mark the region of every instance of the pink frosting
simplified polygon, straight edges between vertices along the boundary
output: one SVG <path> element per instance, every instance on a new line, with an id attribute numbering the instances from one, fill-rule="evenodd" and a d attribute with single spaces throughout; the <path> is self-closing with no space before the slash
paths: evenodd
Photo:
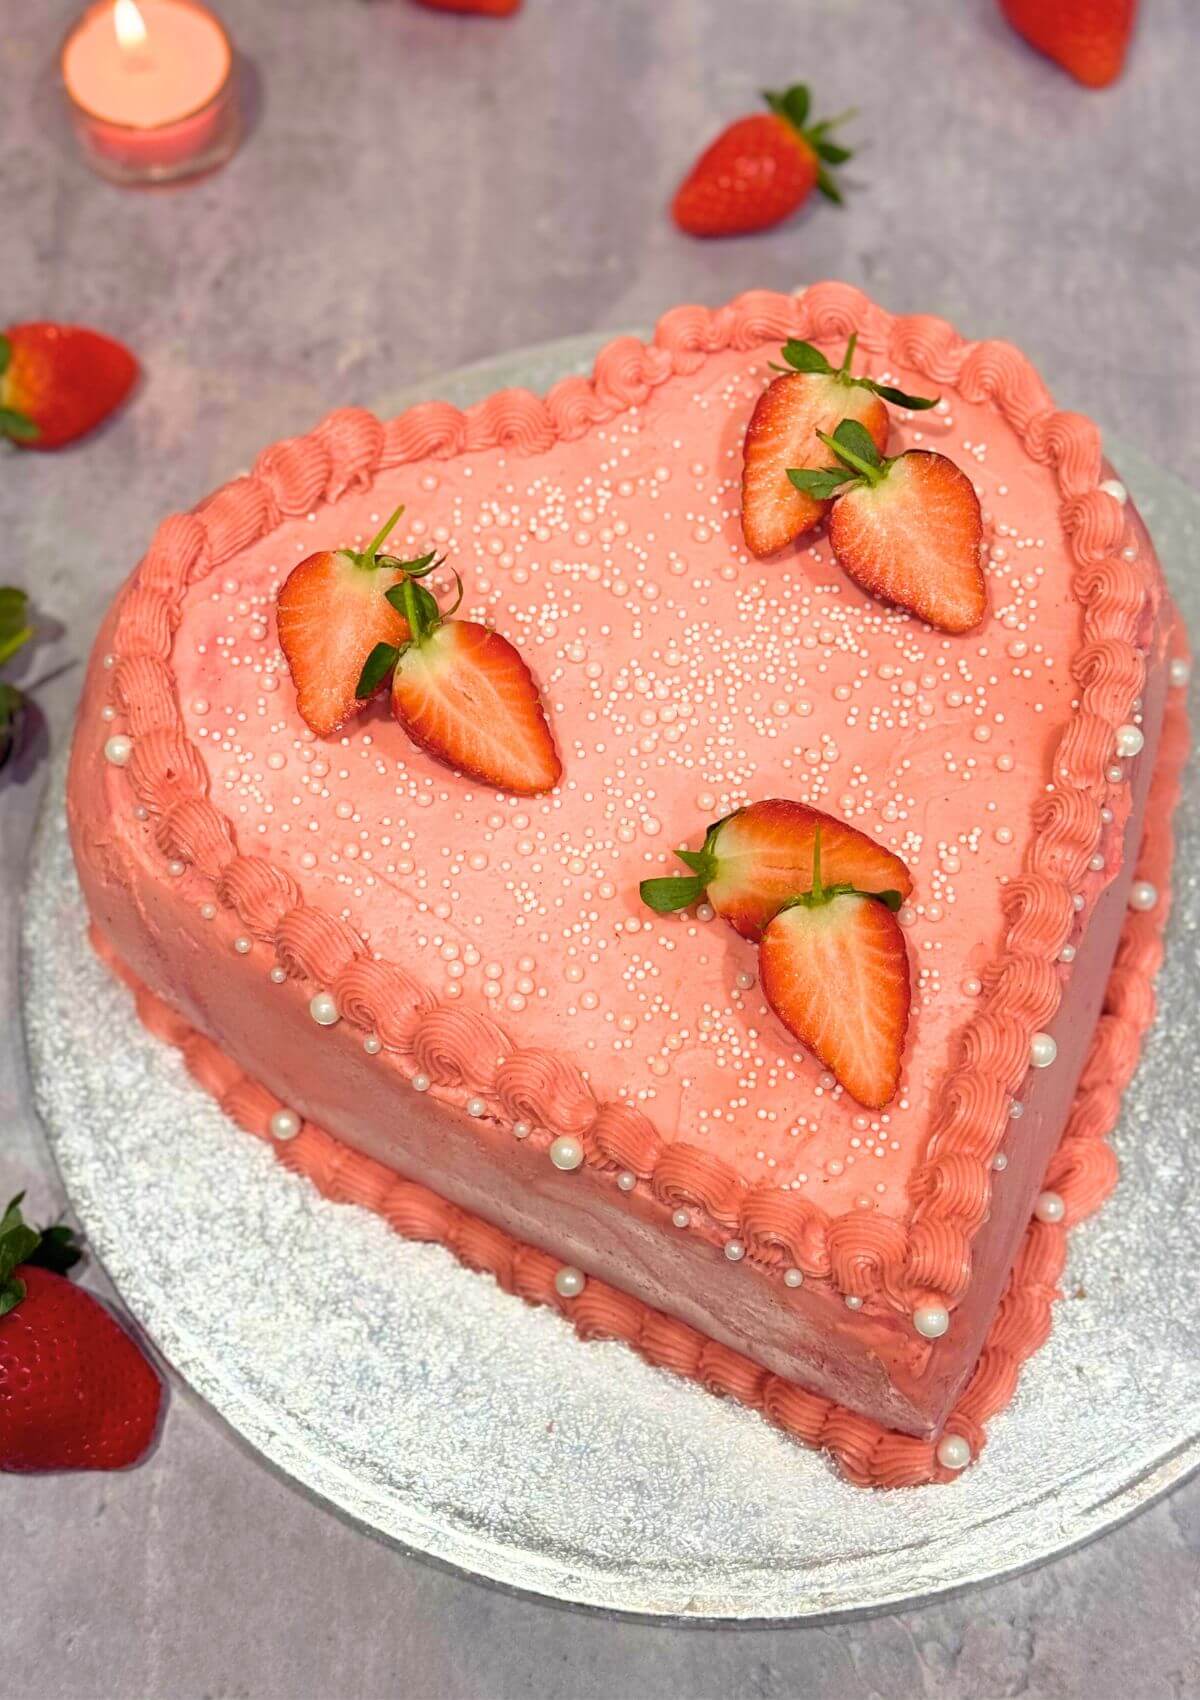
<path id="1" fill-rule="evenodd" d="M 1115 765 L 1114 728 L 1133 719 L 1151 667 L 1161 670 L 1169 625 L 1152 547 L 1128 509 L 1108 490 L 1095 426 L 1055 407 L 1026 359 L 1007 344 L 966 344 L 941 320 L 892 318 L 847 285 L 819 284 L 797 299 L 757 292 L 714 312 L 687 306 L 666 315 L 649 347 L 623 337 L 601 353 L 592 379 L 564 379 L 546 398 L 506 391 L 466 411 L 430 402 L 385 425 L 356 409 L 334 414 L 310 437 L 274 446 L 250 473 L 161 527 L 108 627 L 111 674 L 94 660 L 90 700 L 112 700 L 133 752 L 125 769 L 100 763 L 98 727 L 83 728 L 70 798 L 80 858 L 122 882 L 170 886 L 193 909 L 211 900 L 297 984 L 269 996 L 333 994 L 344 1021 L 381 1041 L 381 1080 L 423 1077 L 432 1095 L 499 1123 L 581 1138 L 589 1166 L 638 1176 L 637 1193 L 605 1192 L 606 1207 L 688 1213 L 693 1232 L 715 1244 L 737 1234 L 763 1279 L 791 1267 L 864 1303 L 862 1324 L 934 1297 L 956 1304 L 970 1286 L 973 1241 L 988 1211 L 1018 1220 L 1028 1200 L 993 1187 L 991 1163 L 1028 1070 L 1030 1035 L 1053 1023 L 1071 973 L 1058 960 L 1118 873 L 1138 763 Z M 669 845 L 699 840 L 705 822 L 754 797 L 785 794 L 827 806 L 901 854 L 915 875 L 908 922 L 915 997 L 902 1093 L 883 1116 L 866 1116 L 792 1043 L 753 987 L 754 949 L 711 921 L 653 917 L 637 903 L 637 880 L 671 865 Z M 840 574 L 821 536 L 763 566 L 745 553 L 737 515 L 741 432 L 780 338 L 807 335 L 837 358 L 853 329 L 867 370 L 945 399 L 934 414 L 894 417 L 893 450 L 919 442 L 953 454 L 979 486 L 988 526 L 990 619 L 968 638 L 946 638 L 868 599 Z M 363 540 L 399 499 L 408 503 L 396 548 L 446 547 L 467 582 L 466 613 L 490 618 L 521 646 L 540 680 L 566 770 L 558 792 L 530 802 L 489 794 L 418 754 L 380 709 L 321 745 L 300 724 L 273 630 L 273 597 L 286 571 L 312 549 Z"/>

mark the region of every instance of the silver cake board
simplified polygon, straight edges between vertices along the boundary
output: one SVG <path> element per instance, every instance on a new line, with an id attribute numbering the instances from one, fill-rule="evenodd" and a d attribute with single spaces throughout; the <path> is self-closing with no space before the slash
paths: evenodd
<path id="1" fill-rule="evenodd" d="M 84 1230 L 132 1313 L 177 1372 L 265 1457 L 305 1487 L 389 1540 L 504 1585 L 605 1610 L 687 1620 L 807 1620 L 916 1602 L 1027 1567 L 1102 1533 L 1178 1483 L 1200 1464 L 1200 1327 L 1193 1278 L 1200 1259 L 1200 1171 L 1192 1160 L 1188 1121 L 1196 1080 L 1191 1014 L 1200 999 L 1200 792 L 1185 789 L 1167 962 L 1159 982 L 1161 1011 L 1115 1133 L 1123 1180 L 1103 1212 L 1075 1232 L 1051 1342 L 1026 1365 L 1014 1405 L 992 1423 L 984 1457 L 951 1486 L 868 1492 L 850 1486 L 824 1456 L 802 1449 L 756 1415 L 649 1366 L 618 1343 L 583 1343 L 556 1313 L 523 1305 L 437 1247 L 405 1242 L 367 1211 L 326 1201 L 226 1118 L 170 1049 L 145 1034 L 128 994 L 92 956 L 66 837 L 61 757 L 38 830 L 24 920 L 22 974 L 31 1073 L 52 1150 Z M 1147 517 L 1186 617 L 1200 629 L 1200 499 L 1117 443 L 1109 451 Z M 508 383 L 542 390 L 565 371 L 587 369 L 599 338 L 550 345 L 420 386 L 461 404 Z M 212 1304 L 212 1267 L 222 1268 L 222 1305 Z M 418 396 L 393 395 L 380 410 L 392 413 Z"/>

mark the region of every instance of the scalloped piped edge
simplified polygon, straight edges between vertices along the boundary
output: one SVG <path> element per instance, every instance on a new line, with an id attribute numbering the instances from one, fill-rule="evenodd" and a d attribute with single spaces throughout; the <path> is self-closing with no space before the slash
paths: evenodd
<path id="1" fill-rule="evenodd" d="M 564 1264 L 344 1145 L 316 1124 L 304 1122 L 296 1136 L 282 1143 L 270 1135 L 270 1118 L 284 1105 L 126 970 L 95 927 L 91 937 L 100 957 L 133 989 L 138 1016 L 151 1033 L 178 1048 L 191 1074 L 241 1127 L 270 1145 L 282 1166 L 307 1177 L 327 1199 L 369 1208 L 405 1237 L 442 1243 L 467 1267 L 491 1274 L 506 1292 L 556 1308 L 584 1339 L 620 1339 L 653 1363 L 758 1410 L 795 1439 L 831 1453 L 849 1479 L 860 1486 L 893 1487 L 949 1482 L 961 1474 L 938 1463 L 936 1442 L 902 1435 L 778 1376 L 641 1301 L 588 1276 L 583 1292 L 572 1299 L 559 1294 L 554 1279 Z M 1118 1164 L 1107 1142 L 1120 1107 L 1112 1086 L 1123 1090 L 1135 1071 L 1144 1034 L 1154 1017 L 1153 980 L 1162 959 L 1174 846 L 1172 817 L 1189 742 L 1186 708 L 1181 691 L 1168 700 L 1161 749 L 1148 803 L 1137 876 L 1152 880 L 1164 896 L 1152 912 L 1127 912 L 1106 996 L 1062 1140 L 1045 1179 L 1064 1199 L 1067 1215 L 1058 1225 L 1031 1220 L 973 1376 L 943 1430 L 967 1441 L 974 1461 L 986 1443 L 986 1424 L 1012 1400 L 1023 1363 L 1045 1342 L 1066 1253 L 1068 1228 L 1098 1208 L 1116 1184 Z"/>
<path id="2" fill-rule="evenodd" d="M 823 283 L 794 297 L 753 291 L 716 310 L 682 305 L 661 318 L 652 344 L 617 337 L 597 357 L 592 378 L 564 377 L 542 399 L 525 390 L 500 391 L 463 412 L 443 402 L 420 403 L 386 425 L 357 408 L 331 414 L 314 433 L 268 448 L 251 473 L 216 492 L 190 514 L 166 519 L 122 595 L 114 644 L 116 690 L 136 739 L 125 780 L 157 821 L 158 847 L 211 879 L 214 895 L 250 932 L 272 944 L 291 975 L 337 992 L 339 978 L 369 962 L 362 941 L 343 921 L 303 901 L 300 887 L 283 869 L 237 852 L 234 824 L 206 799 L 208 776 L 201 754 L 185 737 L 169 660 L 179 608 L 189 586 L 290 516 L 369 485 L 383 468 L 492 447 L 534 454 L 643 402 L 669 377 L 697 372 L 709 354 L 731 347 L 750 350 L 795 334 L 839 342 L 857 330 L 861 348 L 976 400 L 992 400 L 1035 460 L 1052 465 L 1061 494 L 1063 531 L 1079 569 L 1071 587 L 1084 613 L 1084 640 L 1074 660 L 1082 702 L 1063 730 L 1054 760 L 1060 780 L 1041 830 L 1031 834 L 1024 875 L 1008 889 L 1006 946 L 985 976 L 985 1000 L 959 1037 L 960 1064 L 951 1071 L 931 1116 L 925 1156 L 910 1179 L 910 1215 L 902 1221 L 855 1209 L 830 1217 L 820 1206 L 773 1187 L 751 1187 L 721 1158 L 661 1135 L 627 1099 L 598 1104 L 574 1064 L 548 1051 L 521 1051 L 488 1016 L 437 1001 L 399 965 L 380 963 L 405 990 L 406 1008 L 375 1011 L 356 998 L 350 1023 L 379 1033 L 393 1058 L 431 1049 L 437 1085 L 485 1094 L 498 1120 L 526 1119 L 582 1138 L 589 1163 L 632 1169 L 664 1209 L 695 1208 L 718 1239 L 737 1233 L 751 1261 L 771 1272 L 792 1264 L 885 1312 L 910 1312 L 921 1302 L 957 1303 L 970 1282 L 973 1236 L 987 1211 L 993 1155 L 1007 1126 L 1007 1106 L 1027 1071 L 1029 1038 L 1052 1018 L 1062 997 L 1054 961 L 1073 924 L 1072 889 L 1100 837 L 1100 806 L 1120 790 L 1104 777 L 1115 727 L 1129 717 L 1145 671 L 1140 648 L 1162 584 L 1152 555 L 1135 566 L 1120 558 L 1128 524 L 1120 502 L 1103 490 L 1100 435 L 1090 420 L 1057 410 L 1028 359 L 1006 342 L 967 343 L 936 317 L 894 318 L 847 284 Z M 476 1077 L 481 1030 L 501 1040 L 501 1058 Z"/>

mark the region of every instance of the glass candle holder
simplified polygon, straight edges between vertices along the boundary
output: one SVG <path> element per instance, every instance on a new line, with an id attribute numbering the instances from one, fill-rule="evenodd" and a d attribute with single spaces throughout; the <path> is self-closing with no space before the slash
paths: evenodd
<path id="1" fill-rule="evenodd" d="M 75 22 L 63 41 L 59 64 L 74 133 L 84 159 L 96 172 L 113 182 L 130 185 L 173 182 L 212 170 L 233 155 L 243 134 L 234 53 L 227 31 L 213 13 L 196 0 L 98 0 Z"/>

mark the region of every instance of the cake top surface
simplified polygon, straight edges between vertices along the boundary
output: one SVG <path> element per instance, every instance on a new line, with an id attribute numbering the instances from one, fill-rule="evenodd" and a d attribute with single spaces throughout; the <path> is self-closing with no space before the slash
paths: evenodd
<path id="1" fill-rule="evenodd" d="M 266 859 L 369 957 L 398 967 L 442 1013 L 453 1067 L 433 1088 L 458 1102 L 496 1085 L 490 1052 L 536 1057 L 525 1090 L 500 1093 L 499 1114 L 518 1099 L 568 1128 L 580 1094 L 626 1110 L 619 1147 L 640 1174 L 673 1148 L 688 1153 L 673 1190 L 728 1224 L 730 1189 L 759 1188 L 802 1205 L 788 1217 L 818 1234 L 844 1214 L 889 1257 L 950 1181 L 931 1177 L 931 1145 L 967 1156 L 952 1226 L 967 1234 L 1035 1032 L 1057 1007 L 1061 972 L 1049 966 L 1113 872 L 1098 855 L 1104 810 L 1123 806 L 1113 729 L 1135 715 L 1154 564 L 1130 559 L 1120 499 L 1102 487 L 1099 436 L 1087 421 L 1056 411 L 1030 365 L 1008 344 L 964 344 L 941 320 L 894 320 L 847 286 L 828 284 L 796 298 L 755 294 L 716 312 L 682 307 L 663 320 L 651 346 L 621 338 L 600 356 L 593 379 L 567 378 L 545 399 L 505 391 L 466 413 L 432 402 L 387 425 L 350 410 L 264 456 L 253 474 L 160 532 L 137 587 L 184 575 L 168 657 L 180 733 L 199 757 L 200 783 L 243 857 Z M 660 917 L 639 902 L 639 880 L 681 870 L 670 853 L 744 802 L 790 796 L 845 819 L 904 858 L 915 884 L 903 915 L 914 999 L 900 1093 L 884 1112 L 864 1112 L 777 1022 L 756 986 L 755 949 L 703 909 Z M 923 446 L 950 455 L 972 478 L 984 507 L 989 616 L 974 633 L 948 637 L 873 599 L 842 574 L 820 530 L 766 563 L 746 552 L 739 519 L 742 434 L 785 335 L 806 335 L 838 364 L 851 330 L 859 332 L 857 370 L 941 401 L 927 414 L 893 409 L 890 451 Z M 412 746 L 381 700 L 329 741 L 302 724 L 273 623 L 276 592 L 293 565 L 318 548 L 360 547 L 399 501 L 407 508 L 389 547 L 408 555 L 436 546 L 465 580 L 464 616 L 489 621 L 518 646 L 539 683 L 565 771 L 552 794 L 514 800 L 459 777 Z M 939 1288 L 957 1245 L 940 1236 Z M 328 984 L 344 964 L 331 939 Z"/>

